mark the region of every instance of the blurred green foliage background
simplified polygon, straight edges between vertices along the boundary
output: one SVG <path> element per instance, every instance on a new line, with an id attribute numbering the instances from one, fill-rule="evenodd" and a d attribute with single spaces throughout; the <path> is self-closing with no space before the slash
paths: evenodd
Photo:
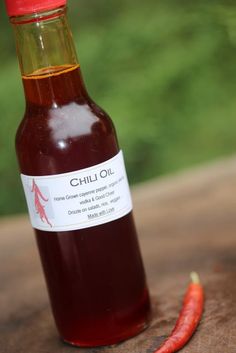
<path id="1" fill-rule="evenodd" d="M 94 100 L 104 108 L 112 117 L 117 128 L 120 144 L 125 153 L 128 173 L 131 183 L 139 182 L 163 174 L 226 155 L 236 152 L 236 8 L 235 1 L 205 0 L 135 0 L 69 0 L 69 17 L 87 88 Z M 0 7 L 0 26 L 1 40 L 0 60 L 1 64 L 0 83 L 0 182 L 0 215 L 18 213 L 26 210 L 24 198 L 16 163 L 14 147 L 14 134 L 24 112 L 24 99 L 16 56 L 13 36 L 2 1 Z"/>

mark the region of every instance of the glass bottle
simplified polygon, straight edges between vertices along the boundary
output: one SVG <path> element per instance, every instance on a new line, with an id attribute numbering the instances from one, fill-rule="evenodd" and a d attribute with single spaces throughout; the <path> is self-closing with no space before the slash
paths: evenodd
<path id="1" fill-rule="evenodd" d="M 14 31 L 26 102 L 26 110 L 16 136 L 16 150 L 31 221 L 35 231 L 37 243 L 46 280 L 52 309 L 58 331 L 64 341 L 77 346 L 95 346 L 113 344 L 132 336 L 144 329 L 148 323 L 150 312 L 149 296 L 132 213 L 132 206 L 122 157 L 113 124 L 110 118 L 89 96 L 84 85 L 71 34 L 67 21 L 65 1 L 28 0 L 15 2 L 14 11 L 11 6 L 13 2 L 9 0 L 6 5 Z"/>

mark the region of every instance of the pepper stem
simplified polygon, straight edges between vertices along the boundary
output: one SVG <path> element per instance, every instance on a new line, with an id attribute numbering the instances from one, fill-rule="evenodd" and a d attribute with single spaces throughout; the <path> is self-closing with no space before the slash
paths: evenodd
<path id="1" fill-rule="evenodd" d="M 197 284 L 201 283 L 200 282 L 200 280 L 199 276 L 197 272 L 192 272 L 191 271 L 190 276 L 192 283 Z"/>

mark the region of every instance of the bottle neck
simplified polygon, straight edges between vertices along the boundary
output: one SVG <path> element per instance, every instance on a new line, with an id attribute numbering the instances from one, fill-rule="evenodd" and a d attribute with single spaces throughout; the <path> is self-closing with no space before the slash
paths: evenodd
<path id="1" fill-rule="evenodd" d="M 70 29 L 68 24 L 65 7 L 61 7 L 53 10 L 41 13 L 10 18 L 13 25 L 15 35 L 18 58 L 23 81 L 24 90 L 27 103 L 31 103 L 39 105 L 53 105 L 58 104 L 57 100 L 62 97 L 62 87 L 64 86 L 63 98 L 59 103 L 67 102 L 85 96 L 86 92 L 80 72 L 76 53 Z M 73 72 L 73 75 L 68 73 Z"/>

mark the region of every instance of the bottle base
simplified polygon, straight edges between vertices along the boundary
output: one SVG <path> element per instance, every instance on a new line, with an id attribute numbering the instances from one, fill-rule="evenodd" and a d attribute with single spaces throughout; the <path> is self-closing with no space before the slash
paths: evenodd
<path id="1" fill-rule="evenodd" d="M 62 339 L 63 342 L 68 345 L 75 347 L 85 347 L 90 348 L 94 347 L 107 346 L 114 346 L 119 344 L 124 341 L 133 337 L 139 334 L 148 328 L 151 320 L 147 320 L 144 324 L 134 327 L 133 330 L 129 330 L 129 332 L 125 332 L 115 337 L 93 341 L 90 342 L 86 341 L 86 342 L 81 340 L 75 341 L 69 341 L 63 338 Z"/>

